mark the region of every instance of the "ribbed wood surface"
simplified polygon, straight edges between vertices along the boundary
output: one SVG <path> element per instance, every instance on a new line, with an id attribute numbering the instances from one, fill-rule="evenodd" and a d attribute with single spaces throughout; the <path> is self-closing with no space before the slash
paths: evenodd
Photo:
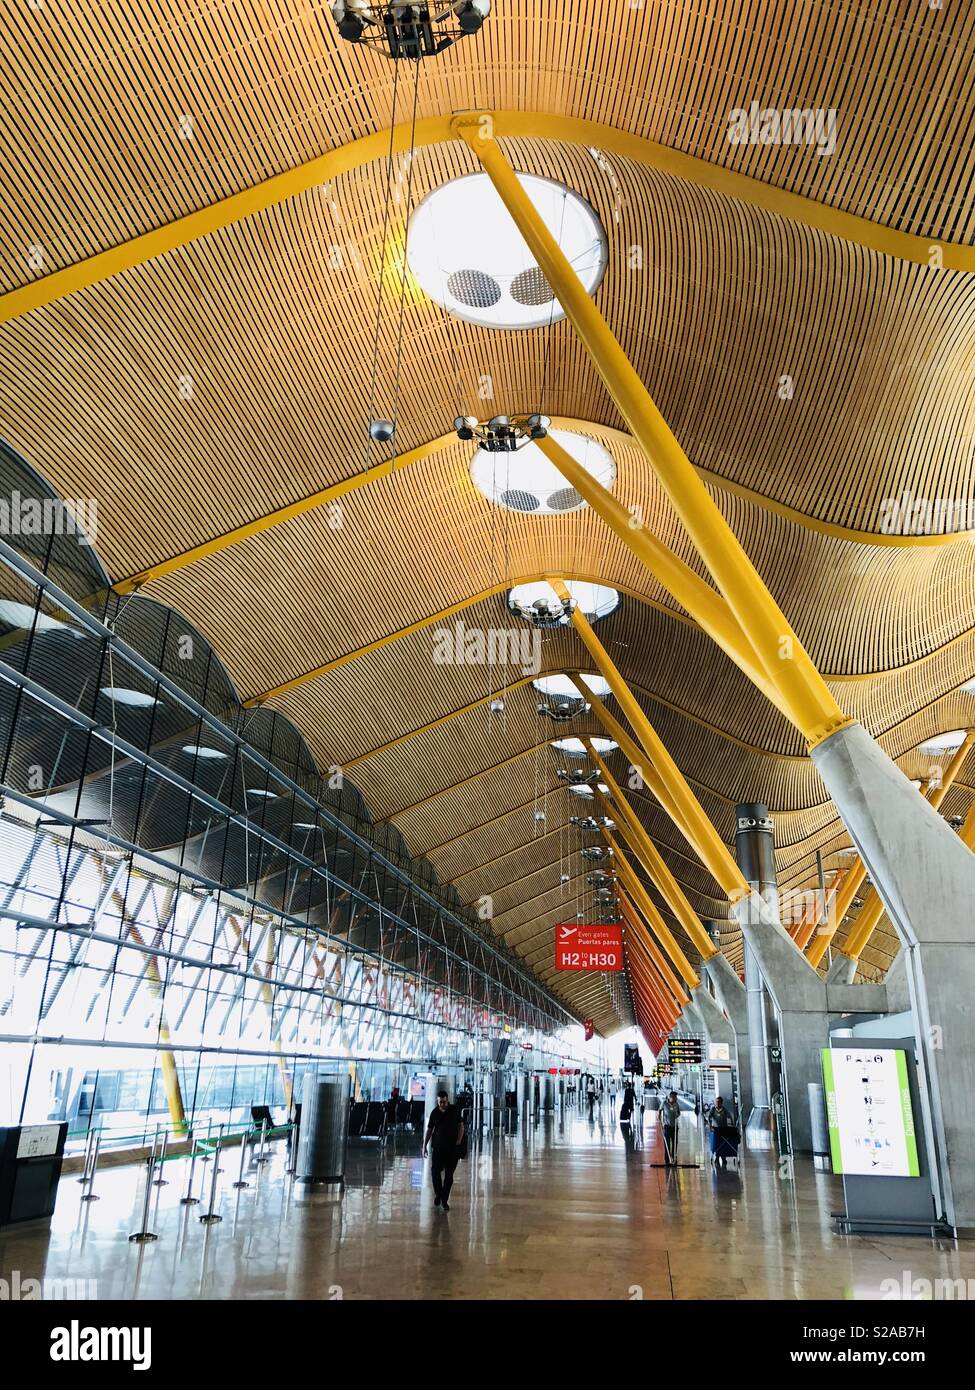
<path id="1" fill-rule="evenodd" d="M 911 777 L 928 775 L 920 740 L 975 721 L 975 699 L 958 688 L 975 674 L 975 547 L 966 538 L 937 545 L 882 545 L 886 502 L 903 496 L 963 503 L 975 497 L 975 276 L 898 262 L 630 161 L 567 143 L 506 140 L 516 167 L 562 180 L 589 200 L 609 235 L 609 266 L 596 301 L 847 713 L 861 719 Z M 356 473 L 385 457 L 365 439 L 387 170 L 377 162 L 0 328 L 2 434 L 65 496 L 98 499 L 98 555 L 116 581 Z M 975 125 L 975 10 L 966 5 L 713 0 L 706 6 L 592 2 L 580 18 L 553 0 L 501 0 L 485 28 L 419 73 L 419 115 L 479 107 L 571 114 L 618 128 L 901 231 L 969 244 L 975 236 L 972 136 Z M 723 836 L 731 842 L 735 800 L 766 800 L 775 817 L 782 886 L 812 887 L 818 849 L 832 872 L 849 840 L 798 737 L 590 512 L 531 519 L 491 510 L 469 480 L 470 447 L 458 444 L 343 499 L 340 517 L 317 510 L 152 584 L 149 593 L 183 612 L 215 645 L 243 699 L 255 698 L 479 593 L 489 595 L 457 615 L 469 628 L 506 628 L 505 585 L 547 573 L 599 579 L 626 592 L 598 631 Z M 0 224 L 0 291 L 44 274 L 106 249 L 391 123 L 393 65 L 339 41 L 325 5 L 222 0 L 191 13 L 169 0 L 139 0 L 122 10 L 79 4 L 7 10 L 0 33 L 0 163 L 6 196 Z M 321 767 L 346 766 L 377 820 L 390 823 L 470 904 L 491 896 L 494 926 L 549 979 L 552 928 L 585 888 L 584 840 L 566 821 L 586 808 L 558 782 L 552 735 L 524 669 L 435 662 L 435 623 L 271 699 L 302 731 Z M 618 432 L 622 422 L 570 329 L 495 334 L 449 319 L 407 279 L 398 393 L 397 299 L 407 205 L 405 160 L 395 165 L 374 413 L 396 415 L 402 452 L 444 434 L 455 414 L 537 409 L 571 418 L 614 452 L 618 497 L 699 572 L 703 572 L 642 454 Z M 836 153 L 729 143 L 728 111 L 758 105 L 837 108 Z M 630 798 L 701 916 L 726 919 L 720 891 L 649 796 Z M 475 166 L 464 146 L 423 148 L 412 161 L 412 198 Z M 617 1020 L 604 982 L 556 975 L 550 982 L 607 1029 Z M 572 634 L 550 633 L 541 648 L 542 671 L 590 669 Z M 864 972 L 884 970 L 897 944 L 883 923 L 864 956 Z M 944 814 L 964 816 L 975 795 L 971 769 L 945 801 Z M 741 944 L 727 923 L 722 943 L 737 962 Z M 506 711 L 491 716 L 484 701 L 501 691 Z M 408 116 L 405 66 L 396 120 Z"/>

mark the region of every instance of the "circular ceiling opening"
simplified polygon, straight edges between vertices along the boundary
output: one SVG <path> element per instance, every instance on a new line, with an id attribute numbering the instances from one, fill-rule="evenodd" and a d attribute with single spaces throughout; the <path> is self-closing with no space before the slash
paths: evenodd
<path id="1" fill-rule="evenodd" d="M 619 602 L 619 594 L 615 589 L 586 581 L 570 580 L 565 583 L 570 595 L 584 615 L 592 621 L 605 617 L 615 609 Z M 545 580 L 516 585 L 509 591 L 508 602 L 511 609 L 526 610 L 540 602 L 552 607 L 559 607 L 559 599 L 551 585 Z"/>
<path id="2" fill-rule="evenodd" d="M 471 463 L 471 477 L 478 490 L 490 501 L 507 510 L 533 515 L 561 515 L 582 509 L 586 504 L 581 495 L 573 488 L 567 486 L 564 477 L 533 441 L 512 452 L 491 452 L 479 447 Z M 616 466 L 613 457 L 603 445 L 584 435 L 552 429 L 549 434 L 594 478 L 605 488 L 611 488 L 616 479 Z"/>
<path id="3" fill-rule="evenodd" d="M 486 173 L 477 173 L 451 181 L 430 193 L 417 207 L 410 220 L 407 238 L 407 262 L 420 287 L 437 303 L 454 316 L 493 329 L 532 329 L 563 319 L 562 308 Z M 519 172 L 518 180 L 590 295 L 598 288 L 607 264 L 607 241 L 599 220 L 586 201 L 559 182 Z"/>
<path id="4" fill-rule="evenodd" d="M 578 690 L 572 678 L 563 674 L 556 674 L 537 678 L 533 682 L 534 688 L 547 695 L 574 698 L 578 699 Z M 589 691 L 598 697 L 609 696 L 611 688 L 602 676 L 593 674 L 581 674 L 579 679 Z"/>

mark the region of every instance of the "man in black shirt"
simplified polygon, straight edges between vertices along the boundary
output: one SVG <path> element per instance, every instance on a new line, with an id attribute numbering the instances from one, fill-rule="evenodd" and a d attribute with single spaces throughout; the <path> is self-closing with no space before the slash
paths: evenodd
<path id="1" fill-rule="evenodd" d="M 434 1205 L 449 1211 L 448 1200 L 453 1180 L 454 1169 L 461 1155 L 461 1148 L 464 1136 L 464 1123 L 458 1108 L 450 1105 L 447 1092 L 442 1090 L 437 1093 L 437 1104 L 430 1116 L 422 1152 L 425 1159 L 429 1147 L 432 1151 L 431 1167 L 432 1179 L 435 1194 Z"/>

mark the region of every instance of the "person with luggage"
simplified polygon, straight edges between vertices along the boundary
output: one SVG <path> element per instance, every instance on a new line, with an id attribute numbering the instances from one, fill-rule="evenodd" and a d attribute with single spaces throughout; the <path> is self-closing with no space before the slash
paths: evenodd
<path id="1" fill-rule="evenodd" d="M 448 1198 L 451 1190 L 456 1164 L 465 1153 L 464 1141 L 465 1127 L 461 1113 L 457 1107 L 450 1105 L 448 1093 L 443 1089 L 437 1092 L 437 1104 L 430 1116 L 421 1155 L 426 1159 L 428 1147 L 431 1151 L 431 1175 L 435 1195 L 434 1204 L 449 1212 Z"/>
<path id="2" fill-rule="evenodd" d="M 737 1157 L 739 1137 L 734 1118 L 724 1103 L 723 1099 L 719 1094 L 707 1117 L 711 1134 L 711 1150 L 713 1159 L 718 1166 L 727 1167 L 727 1157 Z"/>
<path id="3" fill-rule="evenodd" d="M 663 1128 L 663 1135 L 665 1159 L 665 1166 L 676 1166 L 679 1129 L 680 1107 L 676 1091 L 671 1091 L 664 1100 L 660 1108 L 661 1123 Z"/>

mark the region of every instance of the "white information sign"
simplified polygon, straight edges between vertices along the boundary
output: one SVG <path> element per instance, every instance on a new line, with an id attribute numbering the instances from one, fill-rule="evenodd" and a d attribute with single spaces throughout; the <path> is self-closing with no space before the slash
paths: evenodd
<path id="1" fill-rule="evenodd" d="M 855 1038 L 849 1046 L 823 1049 L 822 1056 L 833 1170 L 837 1173 L 878 1176 L 919 1176 L 919 1165 L 905 1052 L 900 1049 L 855 1046 Z"/>
<path id="2" fill-rule="evenodd" d="M 18 1143 L 17 1154 L 18 1159 L 32 1158 L 55 1155 L 57 1147 L 60 1125 L 56 1124 L 26 1126 L 22 1127 Z"/>

